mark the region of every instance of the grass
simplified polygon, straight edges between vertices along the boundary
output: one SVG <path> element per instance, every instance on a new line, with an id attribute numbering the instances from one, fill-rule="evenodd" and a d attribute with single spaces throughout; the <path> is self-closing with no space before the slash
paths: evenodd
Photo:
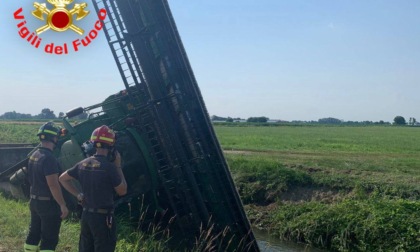
<path id="1" fill-rule="evenodd" d="M 408 127 L 386 127 L 382 126 L 358 127 L 294 127 L 290 126 L 274 127 L 236 127 L 216 126 L 215 129 L 222 146 L 227 153 L 227 157 L 234 161 L 240 156 L 244 159 L 252 161 L 261 159 L 265 162 L 277 163 L 295 170 L 307 171 L 312 169 L 311 177 L 321 183 L 334 183 L 333 179 L 346 180 L 359 180 L 363 183 L 377 183 L 409 185 L 416 190 L 420 190 L 420 135 L 420 128 Z"/>
<path id="2" fill-rule="evenodd" d="M 334 204 L 324 204 L 317 202 L 308 202 L 301 204 L 284 204 L 273 216 L 273 221 L 276 227 L 274 231 L 277 235 L 286 237 L 291 240 L 310 243 L 315 246 L 327 248 L 338 251 L 419 251 L 420 247 L 420 213 L 420 202 L 416 201 L 383 199 L 382 197 L 370 197 L 368 198 L 354 200 L 349 198 Z"/>
<path id="3" fill-rule="evenodd" d="M 20 202 L 13 200 L 8 200 L 0 194 L 3 197 L 0 197 L 0 204 L 2 209 L 0 217 L 0 237 L 1 243 L 0 247 L 3 249 L 9 249 L 6 251 L 20 251 L 23 247 L 24 237 L 26 237 L 27 227 L 29 223 L 29 211 L 28 206 Z"/>
<path id="4" fill-rule="evenodd" d="M 19 200 L 10 199 L 6 196 L 0 193 L 0 202 L 2 213 L 0 216 L 0 238 L 1 242 L 0 247 L 6 251 L 22 251 L 23 247 L 28 231 L 28 227 L 30 218 L 30 214 L 28 202 Z M 60 242 L 57 248 L 57 251 L 75 252 L 78 251 L 78 238 L 80 229 L 78 223 L 74 218 L 66 221 L 63 221 L 60 234 Z"/>
<path id="5" fill-rule="evenodd" d="M 11 199 L 6 195 L 0 194 L 0 202 L 2 213 L 0 216 L 0 251 L 9 251 L 13 252 L 22 251 L 25 240 L 27 234 L 30 217 L 28 202 L 19 200 Z M 149 225 L 146 233 L 138 231 L 121 216 L 117 216 L 117 232 L 118 238 L 115 252 L 155 252 L 188 251 L 178 248 L 174 250 L 170 249 L 168 245 L 170 241 L 169 230 L 160 227 L 156 225 Z M 59 243 L 56 249 L 57 252 L 77 252 L 78 250 L 80 227 L 78 220 L 74 217 L 69 216 L 61 225 Z M 217 248 L 216 237 L 212 236 L 212 227 L 208 230 L 201 229 L 200 235 L 195 242 L 195 246 L 189 251 L 196 252 L 224 251 L 222 248 Z M 224 236 L 224 232 L 218 235 Z"/>
<path id="6" fill-rule="evenodd" d="M 21 251 L 27 235 L 30 216 L 28 201 L 23 201 L 11 199 L 0 193 L 0 202 L 2 213 L 0 216 L 0 251 Z M 128 252 L 151 251 L 162 252 L 168 250 L 165 244 L 166 241 L 160 237 L 161 240 L 156 240 L 157 231 L 151 232 L 152 236 L 141 232 L 138 232 L 121 218 L 118 218 L 118 242 L 115 252 Z M 77 252 L 79 239 L 80 227 L 78 220 L 70 216 L 67 220 L 63 221 L 60 231 L 60 239 L 56 251 L 61 252 Z"/>
<path id="7" fill-rule="evenodd" d="M 222 146 L 226 152 L 236 185 L 246 206 L 248 214 L 257 226 L 270 229 L 272 233 L 281 238 L 309 244 L 334 251 L 420 251 L 420 246 L 420 149 L 420 128 L 408 127 L 386 127 L 382 126 L 356 127 L 347 126 L 335 127 L 316 126 L 304 127 L 281 126 L 277 127 L 236 127 L 216 126 L 215 129 Z"/>
<path id="8" fill-rule="evenodd" d="M 299 127 L 293 126 L 263 127 L 235 127 L 219 126 L 215 125 L 215 130 L 224 149 L 268 151 L 282 151 L 310 153 L 314 152 L 363 153 L 385 153 L 406 154 L 415 153 L 420 151 L 420 145 L 417 144 L 420 139 L 420 127 L 383 127 L 379 126 L 359 127 L 343 126 L 339 127 L 325 126 L 303 126 Z"/>

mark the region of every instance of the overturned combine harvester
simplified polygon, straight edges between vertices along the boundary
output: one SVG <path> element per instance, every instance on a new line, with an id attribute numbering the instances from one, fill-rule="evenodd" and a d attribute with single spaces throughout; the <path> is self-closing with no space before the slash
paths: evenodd
<path id="1" fill-rule="evenodd" d="M 67 134 L 60 139 L 56 154 L 63 169 L 67 169 L 86 157 L 86 149 L 84 145 L 95 128 L 104 124 L 113 128 L 117 133 L 116 147 L 122 156 L 123 169 L 128 185 L 128 195 L 118 199 L 116 208 L 130 213 L 130 219 L 139 219 L 140 215 L 147 216 L 146 211 L 161 214 L 160 225 L 167 225 L 173 234 L 179 234 L 175 239 L 185 246 L 191 247 L 202 231 L 210 233 L 216 250 L 225 251 L 259 251 L 258 247 L 234 185 L 228 167 L 212 126 L 197 84 L 166 0 L 114 0 L 108 1 L 92 0 L 96 11 L 106 10 L 108 18 L 104 23 L 105 34 L 123 80 L 126 90 L 110 96 L 102 103 L 85 108 L 78 108 L 67 113 L 63 121 Z M 25 165 L 25 160 L 0 174 L 1 179 L 18 176 L 15 172 Z M 90 114 L 88 119 L 76 125 L 71 125 L 67 119 L 83 112 Z"/>

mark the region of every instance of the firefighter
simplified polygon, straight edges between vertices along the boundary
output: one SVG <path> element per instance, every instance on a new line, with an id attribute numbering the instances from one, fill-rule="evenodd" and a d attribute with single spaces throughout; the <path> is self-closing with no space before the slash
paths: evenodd
<path id="1" fill-rule="evenodd" d="M 54 251 L 58 243 L 61 220 L 65 218 L 68 214 L 68 210 L 63 196 L 59 181 L 60 168 L 57 160 L 53 155 L 53 151 L 57 144 L 58 138 L 60 134 L 60 129 L 55 126 L 53 122 L 48 122 L 41 126 L 37 134 L 41 143 L 40 147 L 29 157 L 28 166 L 28 178 L 30 185 L 30 209 L 31 217 L 29 230 L 24 247 L 24 252 L 40 251 L 47 252 Z"/>
<path id="2" fill-rule="evenodd" d="M 62 174 L 59 179 L 65 189 L 75 196 L 82 205 L 83 209 L 81 220 L 81 227 L 79 245 L 79 252 L 103 252 L 114 251 L 116 244 L 116 225 L 114 219 L 114 201 L 113 197 L 115 192 L 120 196 L 125 195 L 127 191 L 127 186 L 125 178 L 122 172 L 120 154 L 113 149 L 115 142 L 115 133 L 108 127 L 104 125 L 92 131 L 91 140 L 97 150 L 94 155 L 83 160 Z M 81 190 L 72 183 L 73 179 L 79 181 Z M 114 158 L 109 157 L 114 153 Z"/>

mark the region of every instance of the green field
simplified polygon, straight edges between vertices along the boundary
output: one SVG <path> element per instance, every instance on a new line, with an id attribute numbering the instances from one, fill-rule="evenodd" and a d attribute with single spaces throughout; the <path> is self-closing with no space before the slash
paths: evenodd
<path id="1" fill-rule="evenodd" d="M 395 127 L 375 126 L 365 127 L 289 126 L 267 127 L 238 127 L 216 126 L 215 130 L 226 155 L 239 192 L 248 212 L 248 216 L 257 226 L 270 229 L 273 233 L 281 238 L 308 243 L 314 246 L 340 251 L 420 251 L 420 128 L 412 127 Z"/>
<path id="2" fill-rule="evenodd" d="M 420 127 L 370 126 L 366 127 L 336 126 L 288 126 L 260 127 L 243 124 L 239 126 L 215 125 L 215 131 L 224 150 L 237 188 L 249 217 L 254 226 L 268 230 L 277 237 L 304 243 L 334 251 L 420 251 Z M 35 132 L 39 125 L 23 124 L 6 124 L 0 122 L 0 143 L 29 143 L 36 142 Z"/>
<path id="3" fill-rule="evenodd" d="M 414 127 L 382 127 L 378 126 L 364 127 L 294 127 L 290 126 L 276 127 L 236 127 L 216 126 L 215 128 L 220 142 L 228 157 L 236 158 L 241 157 L 248 159 L 262 158 L 266 161 L 276 162 L 295 170 L 312 171 L 311 176 L 320 173 L 329 174 L 327 179 L 333 179 L 335 175 L 348 181 L 355 179 L 359 182 L 367 182 L 406 186 L 411 187 L 415 190 L 414 195 L 420 191 L 420 128 Z"/>
<path id="4" fill-rule="evenodd" d="M 43 123 L 37 122 L 22 122 L 4 121 L 0 121 L 0 144 L 9 143 L 38 143 L 39 141 L 36 135 L 37 131 L 42 124 Z"/>

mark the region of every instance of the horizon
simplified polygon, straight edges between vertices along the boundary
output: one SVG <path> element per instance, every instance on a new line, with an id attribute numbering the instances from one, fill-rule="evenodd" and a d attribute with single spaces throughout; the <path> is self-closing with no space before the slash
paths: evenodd
<path id="1" fill-rule="evenodd" d="M 236 120 L 246 120 L 250 118 L 266 117 L 268 122 L 305 122 L 317 122 L 323 119 L 335 119 L 345 123 L 346 122 L 356 122 L 360 123 L 367 122 L 377 123 L 381 122 L 388 123 L 392 123 L 396 117 L 401 116 L 399 115 L 395 116 L 392 120 L 388 121 L 389 120 L 380 120 L 376 121 L 372 120 L 364 120 L 360 121 L 354 120 L 346 120 L 338 118 L 332 117 L 325 117 L 319 118 L 315 120 L 306 120 L 296 119 L 288 120 L 273 118 L 268 117 L 263 115 L 246 117 L 246 118 L 231 116 L 209 115 L 209 118 L 213 121 L 218 121 L 222 122 L 223 120 L 212 119 L 213 117 L 217 117 L 225 120 L 229 118 Z M 0 115 L 0 120 L 29 120 L 36 119 L 49 120 L 45 118 L 34 118 L 42 113 L 33 114 L 27 113 L 21 113 L 17 111 L 8 111 Z M 13 119 L 1 118 L 7 113 L 14 113 L 21 115 L 29 115 L 33 118 L 21 118 Z M 53 119 L 60 119 L 59 114 L 62 113 L 66 114 L 67 113 L 62 111 L 56 112 L 47 107 L 43 109 L 50 109 L 53 113 L 56 118 Z M 408 117 L 408 120 L 402 116 L 408 125 L 408 121 L 412 118 L 417 122 L 417 119 L 413 117 Z"/>

